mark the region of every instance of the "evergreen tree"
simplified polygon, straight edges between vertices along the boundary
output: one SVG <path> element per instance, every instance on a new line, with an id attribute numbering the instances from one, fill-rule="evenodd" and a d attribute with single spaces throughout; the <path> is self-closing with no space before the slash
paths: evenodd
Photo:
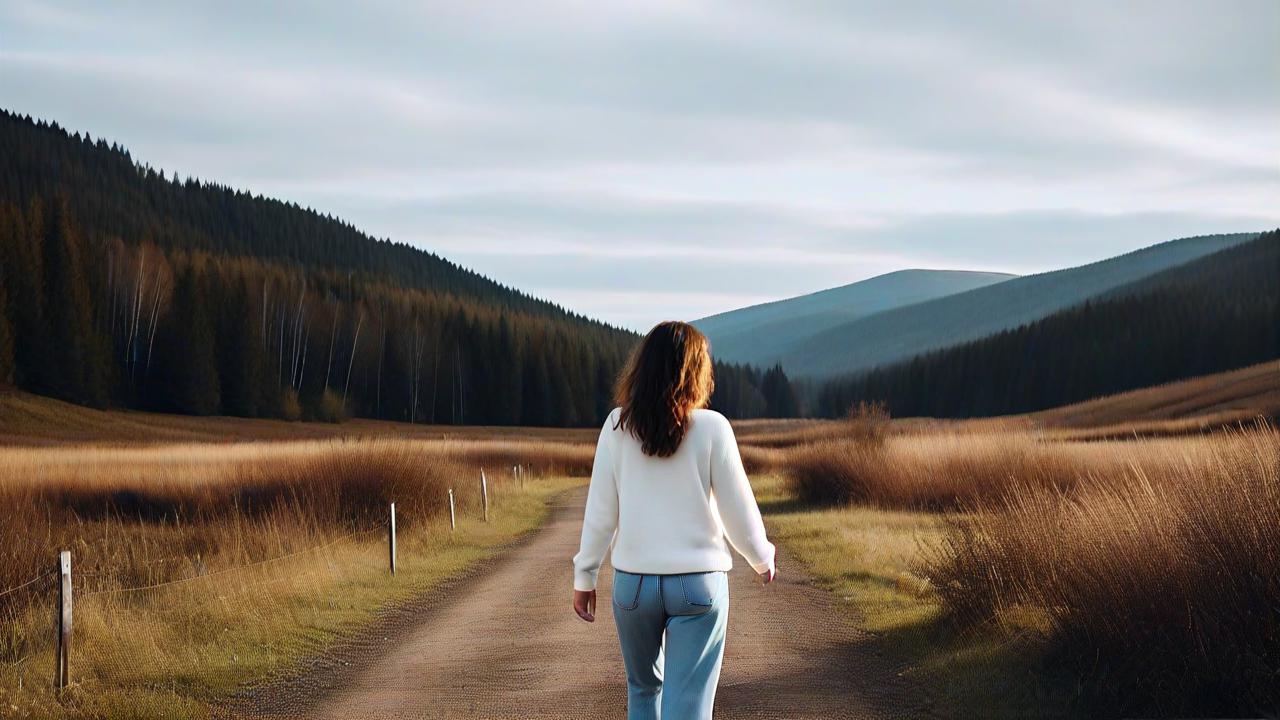
<path id="1" fill-rule="evenodd" d="M 499 322 L 496 347 L 496 358 L 502 362 L 500 369 L 494 370 L 499 374 L 495 386 L 494 401 L 497 405 L 497 415 L 495 420 L 498 424 L 509 425 L 519 424 L 522 415 L 523 397 L 523 352 L 516 342 L 510 319 L 504 315 Z"/>
<path id="2" fill-rule="evenodd" d="M 524 391 L 522 425 L 547 426 L 553 424 L 554 405 L 552 396 L 551 382 L 546 355 L 540 352 L 526 357 L 523 387 Z"/>
<path id="3" fill-rule="evenodd" d="M 13 340 L 12 326 L 9 315 L 6 294 L 0 291 L 0 386 L 7 385 L 13 381 L 15 368 L 14 363 Z M 4 283 L 3 267 L 0 267 L 0 286 Z"/>
<path id="4" fill-rule="evenodd" d="M 764 397 L 766 405 L 766 416 L 773 418 L 790 418 L 798 416 L 798 407 L 796 397 L 789 380 L 780 364 L 776 364 L 764 373 L 761 384 L 761 393 Z"/>
<path id="5" fill-rule="evenodd" d="M 48 204 L 44 228 L 45 307 L 48 311 L 47 326 L 53 352 L 47 360 L 52 373 L 47 380 L 53 393 L 70 400 L 98 405 L 106 404 L 107 394 L 103 373 L 107 362 L 98 330 L 92 323 L 89 286 L 84 267 L 84 243 L 70 215 L 68 203 L 63 196 Z"/>
<path id="6" fill-rule="evenodd" d="M 260 415 L 258 401 L 262 395 L 258 387 L 262 382 L 262 350 L 260 344 L 260 334 L 247 325 L 254 316 L 245 284 L 237 277 L 231 279 L 215 293 L 224 299 L 217 306 L 216 354 L 222 411 L 226 414 L 248 417 Z"/>
<path id="7" fill-rule="evenodd" d="M 202 283 L 196 268 L 188 266 L 178 274 L 175 282 L 171 311 L 165 334 L 163 371 L 165 391 L 161 404 L 182 413 L 205 415 L 218 413 L 220 405 L 220 391 L 214 343 L 214 331 L 203 293 Z"/>
<path id="8" fill-rule="evenodd" d="M 0 256 L 6 268 L 4 288 L 11 319 L 14 359 L 14 382 L 20 386 L 47 392 L 49 388 L 48 341 L 44 321 L 44 293 L 41 243 L 43 239 L 43 205 L 33 201 L 29 221 L 15 204 L 9 203 L 0 206 Z"/>

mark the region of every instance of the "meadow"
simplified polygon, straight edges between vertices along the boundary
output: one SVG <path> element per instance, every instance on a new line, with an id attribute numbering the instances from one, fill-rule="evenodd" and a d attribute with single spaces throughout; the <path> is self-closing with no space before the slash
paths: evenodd
<path id="1" fill-rule="evenodd" d="M 884 632 L 897 633 L 899 645 L 957 701 L 975 708 L 1011 707 L 1011 716 L 1061 703 L 1086 716 L 1238 715 L 1276 712 L 1280 701 L 1280 433 L 1262 420 L 1197 435 L 1083 442 L 1013 424 L 1002 431 L 991 421 L 951 431 L 922 432 L 908 423 L 897 429 L 875 412 L 863 412 L 846 423 L 844 439 L 827 429 L 827 438 L 786 449 L 778 465 L 793 503 L 774 521 L 805 561 L 836 590 L 857 599 L 855 610 Z M 1029 679 L 1015 670 L 1035 666 L 1044 671 Z"/>
<path id="2" fill-rule="evenodd" d="M 891 420 L 872 406 L 843 421 L 751 421 L 734 424 L 771 533 L 934 698 L 941 714 L 1005 717 L 1264 714 L 1276 711 L 1280 656 L 1280 436 L 1272 425 L 1215 401 L 1198 420 L 1175 414 L 1136 418 L 1126 432 L 1123 407 L 1164 412 L 1177 388 L 1130 398 L 1030 416 L 976 421 Z M 0 448 L 0 500 L 11 521 L 0 528 L 0 717 L 124 717 L 201 716 L 271 679 L 291 675 L 318 654 L 375 623 L 381 610 L 413 601 L 540 525 L 556 493 L 581 484 L 590 469 L 596 429 L 448 428 L 361 421 L 338 425 L 100 412 L 15 393 L 0 402 L 6 445 Z M 71 549 L 77 585 L 73 685 L 59 696 L 52 692 L 52 570 L 57 549 Z M 388 577 L 385 524 L 391 501 L 397 502 L 401 560 L 395 578 Z M 478 479 L 486 469 L 493 501 L 492 522 L 482 523 Z M 447 495 L 454 488 L 460 528 L 449 531 Z"/>
<path id="3" fill-rule="evenodd" d="M 248 686 L 296 671 L 303 662 L 373 622 L 381 610 L 419 598 L 432 587 L 465 571 L 540 524 L 551 498 L 589 471 L 591 447 L 567 442 L 515 440 L 475 433 L 468 439 L 339 438 L 261 442 L 12 446 L 0 449 L 0 502 L 8 517 L 0 532 L 0 717 L 199 717 Z M 61 693 L 53 693 L 53 569 L 58 549 L 72 551 L 75 607 L 72 686 Z M 390 502 L 397 503 L 398 573 L 390 577 L 386 532 Z M 483 522 L 479 480 L 481 468 L 487 471 L 492 518 Z M 454 489 L 458 530 L 450 530 L 448 490 Z"/>

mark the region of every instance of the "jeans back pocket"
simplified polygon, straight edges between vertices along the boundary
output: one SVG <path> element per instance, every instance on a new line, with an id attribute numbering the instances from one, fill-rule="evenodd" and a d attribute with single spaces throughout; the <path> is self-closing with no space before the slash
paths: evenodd
<path id="1" fill-rule="evenodd" d="M 672 577 L 679 589 L 678 602 L 670 602 L 677 598 L 667 597 L 667 612 L 671 615 L 695 615 L 707 612 L 714 606 L 726 587 L 726 573 L 716 571 L 712 572 L 685 574 Z M 669 591 L 677 588 L 668 586 Z"/>
<path id="2" fill-rule="evenodd" d="M 614 575 L 612 599 L 617 607 L 624 610 L 634 610 L 638 605 L 640 592 L 643 580 L 643 575 L 629 573 L 615 569 Z"/>

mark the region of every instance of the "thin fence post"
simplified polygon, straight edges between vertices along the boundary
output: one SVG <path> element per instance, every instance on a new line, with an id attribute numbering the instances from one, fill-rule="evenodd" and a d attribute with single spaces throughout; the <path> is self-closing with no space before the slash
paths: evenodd
<path id="1" fill-rule="evenodd" d="M 396 517 L 395 502 L 390 503 L 389 522 L 389 563 L 391 575 L 395 575 L 396 571 L 396 558 L 397 554 L 396 543 Z"/>
<path id="2" fill-rule="evenodd" d="M 60 579 L 58 594 L 57 625 L 58 630 L 55 657 L 55 688 L 64 689 L 69 683 L 69 656 L 73 617 L 71 563 L 71 551 L 61 551 L 59 555 L 58 568 Z"/>
<path id="3" fill-rule="evenodd" d="M 456 518 L 455 509 L 454 492 L 451 487 L 448 491 L 449 507 L 451 531 L 456 530 Z"/>
<path id="4" fill-rule="evenodd" d="M 484 470 L 481 468 L 480 476 L 480 480 L 483 508 L 483 519 L 486 524 L 489 520 L 489 497 L 487 487 L 487 479 Z"/>

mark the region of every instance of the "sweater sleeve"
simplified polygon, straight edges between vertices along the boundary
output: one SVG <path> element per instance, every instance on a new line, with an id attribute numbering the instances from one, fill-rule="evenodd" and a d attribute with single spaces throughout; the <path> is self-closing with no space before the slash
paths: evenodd
<path id="1" fill-rule="evenodd" d="M 582 529 L 579 552 L 573 557 L 574 571 L 574 590 L 590 591 L 596 588 L 598 571 L 605 553 L 613 540 L 618 522 L 618 493 L 613 454 L 614 448 L 612 426 L 616 410 L 606 421 L 599 438 L 594 459 Z"/>
<path id="2" fill-rule="evenodd" d="M 711 470 L 711 488 L 728 540 L 758 574 L 774 567 L 775 547 L 768 540 L 760 512 L 741 459 L 740 452 L 731 426 L 727 420 L 721 419 L 722 425 L 712 449 Z"/>

